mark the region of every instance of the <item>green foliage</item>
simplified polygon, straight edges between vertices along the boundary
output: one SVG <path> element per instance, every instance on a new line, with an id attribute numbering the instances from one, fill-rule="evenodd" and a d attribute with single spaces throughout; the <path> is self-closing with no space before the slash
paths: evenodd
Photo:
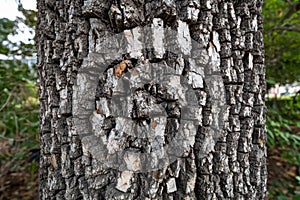
<path id="1" fill-rule="evenodd" d="M 268 135 L 268 144 L 270 147 L 275 146 L 285 151 L 287 147 L 295 150 L 290 151 L 286 151 L 282 153 L 288 161 L 294 164 L 300 165 L 300 156 L 299 152 L 300 146 L 300 96 L 297 97 L 284 100 L 278 100 L 274 99 L 267 102 L 267 105 L 269 109 L 268 114 L 266 118 L 266 124 Z M 292 132 L 292 130 L 296 130 L 296 132 Z"/>
<path id="2" fill-rule="evenodd" d="M 22 18 L 18 17 L 16 18 L 21 22 L 25 24 L 30 28 L 33 30 L 35 29 L 37 20 L 36 11 L 32 10 L 28 10 L 23 8 L 22 4 L 19 4 L 18 9 L 24 16 L 26 18 Z"/>
<path id="3" fill-rule="evenodd" d="M 20 3 L 19 10 L 24 16 L 25 17 L 19 17 L 18 16 L 16 20 L 10 20 L 6 18 L 4 18 L 0 19 L 0 55 L 10 56 L 12 57 L 19 56 L 23 57 L 28 56 L 32 56 L 35 50 L 34 46 L 34 42 L 30 39 L 28 37 L 28 41 L 19 41 L 15 42 L 11 41 L 9 37 L 14 36 L 19 32 L 22 32 L 23 30 L 19 28 L 20 23 L 21 24 L 26 25 L 32 34 L 34 32 L 34 28 L 36 25 L 36 12 L 32 10 L 27 10 L 23 8 L 21 4 Z"/>
<path id="4" fill-rule="evenodd" d="M 18 33 L 18 24 L 24 23 L 28 26 L 33 28 L 35 24 L 35 11 L 27 11 L 20 6 L 20 8 L 26 19 L 20 18 L 14 21 L 4 18 L 0 20 L 0 55 L 5 56 L 8 58 L 0 60 L 0 136 L 2 139 L 17 140 L 24 140 L 37 141 L 36 135 L 38 126 L 38 117 L 37 113 L 38 109 L 38 101 L 37 92 L 35 87 L 36 81 L 35 70 L 35 66 L 30 66 L 20 60 L 29 56 L 33 57 L 34 49 L 33 42 L 29 40 L 26 42 L 22 41 L 12 42 L 9 37 Z"/>
<path id="5" fill-rule="evenodd" d="M 12 42 L 9 38 L 21 31 L 18 28 L 19 23 L 24 23 L 32 29 L 36 23 L 32 21 L 35 13 L 31 11 L 27 11 L 23 9 L 22 12 L 28 19 L 19 18 L 13 21 L 5 18 L 0 19 L 0 57 L 0 91 L 0 183 L 6 190 L 0 192 L 0 199 L 11 199 L 12 193 L 9 191 L 14 190 L 20 193 L 33 193 L 37 190 L 37 164 L 28 162 L 29 153 L 30 149 L 38 147 L 38 109 L 39 105 L 38 96 L 36 85 L 35 65 L 29 65 L 25 62 L 27 57 L 32 57 L 34 53 L 34 44 L 32 40 Z M 25 185 L 22 190 L 20 186 L 13 185 L 10 180 L 12 176 L 9 174 L 14 174 L 14 182 Z M 21 199 L 26 199 L 23 195 Z M 5 196 L 5 192 L 9 196 Z M 7 183 L 9 185 L 2 185 Z"/>
<path id="6" fill-rule="evenodd" d="M 268 140 L 268 145 L 271 146 L 277 145 L 284 146 L 286 145 L 295 147 L 300 147 L 300 135 L 291 133 L 292 129 L 291 125 L 295 129 L 296 127 L 300 128 L 300 124 L 299 120 L 300 116 L 300 96 L 296 96 L 298 97 L 281 100 L 274 99 L 267 102 L 268 110 L 267 120 Z"/>
<path id="7" fill-rule="evenodd" d="M 281 85 L 300 81 L 300 56 L 299 52 L 300 40 L 300 0 L 265 0 L 263 5 L 264 25 L 265 59 L 267 69 L 266 76 L 268 88 L 277 83 Z M 266 119 L 266 124 L 268 135 L 268 147 L 270 152 L 276 152 L 280 158 L 280 162 L 287 163 L 291 166 L 300 166 L 300 97 L 290 98 L 284 99 L 272 99 L 267 102 L 268 111 Z M 295 195 L 295 188 L 298 183 L 294 180 L 290 180 L 290 176 L 295 177 L 296 173 L 276 182 L 269 188 L 270 199 L 299 199 L 299 195 Z"/>
<path id="8" fill-rule="evenodd" d="M 32 10 L 27 10 L 23 8 L 22 4 L 19 4 L 18 10 L 23 14 L 24 18 L 20 17 L 17 17 L 17 22 L 23 24 L 21 23 L 25 24 L 31 33 L 34 33 L 34 30 L 36 25 L 37 19 L 36 15 L 36 11 Z M 27 42 L 20 41 L 18 44 L 17 52 L 16 50 L 14 53 L 14 55 L 31 56 L 32 56 L 32 53 L 35 52 L 34 42 L 30 40 Z"/>
<path id="9" fill-rule="evenodd" d="M 263 7 L 264 23 L 264 30 L 265 52 L 266 61 L 267 69 L 267 75 L 268 83 L 271 85 L 275 83 L 282 83 L 280 84 L 291 83 L 296 81 L 300 81 L 300 56 L 299 52 L 300 40 L 300 2 L 297 0 L 266 0 Z"/>
<path id="10" fill-rule="evenodd" d="M 21 139 L 25 141 L 28 140 L 33 142 L 37 140 L 36 136 L 38 125 L 38 101 L 37 94 L 35 86 L 36 81 L 27 64 L 25 64 L 17 60 L 16 61 L 6 60 L 2 60 L 0 63 L 0 132 L 0 137 L 2 138 L 11 140 L 15 138 L 15 139 L 19 140 Z"/>
<path id="11" fill-rule="evenodd" d="M 14 43 L 10 41 L 9 42 L 8 36 L 11 35 L 15 35 L 17 32 L 17 28 L 16 21 L 12 21 L 6 18 L 2 18 L 1 20 L 0 18 L 0 54 L 8 55 L 10 53 L 11 49 L 14 45 Z"/>
<path id="12" fill-rule="evenodd" d="M 268 135 L 268 142 L 269 149 L 275 149 L 280 153 L 280 158 L 284 161 L 289 163 L 293 166 L 300 166 L 300 95 L 295 97 L 291 97 L 288 99 L 279 100 L 281 99 L 274 99 L 267 101 L 267 105 L 269 109 L 266 120 L 266 124 Z M 299 199 L 299 195 L 296 195 L 294 190 L 296 186 L 291 187 L 290 180 L 282 180 L 279 182 L 275 182 L 270 189 L 270 197 L 278 199 Z M 292 180 L 293 184 L 300 186 L 300 178 L 294 174 L 294 179 L 299 179 L 297 184 L 296 180 Z M 288 191 L 289 197 L 284 194 L 283 190 Z"/>

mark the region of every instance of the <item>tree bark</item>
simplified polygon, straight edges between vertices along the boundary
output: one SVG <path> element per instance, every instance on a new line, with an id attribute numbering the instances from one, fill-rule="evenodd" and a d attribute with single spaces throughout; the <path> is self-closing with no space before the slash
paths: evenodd
<path id="1" fill-rule="evenodd" d="M 41 148 L 40 171 L 40 199 L 47 199 L 266 199 L 266 182 L 267 176 L 266 161 L 265 101 L 265 73 L 262 28 L 262 0 L 242 1 L 191 0 L 178 1 L 168 0 L 153 1 L 123 0 L 69 0 L 61 1 L 39 0 L 38 5 L 38 22 L 36 36 L 37 41 L 40 102 L 40 138 Z"/>

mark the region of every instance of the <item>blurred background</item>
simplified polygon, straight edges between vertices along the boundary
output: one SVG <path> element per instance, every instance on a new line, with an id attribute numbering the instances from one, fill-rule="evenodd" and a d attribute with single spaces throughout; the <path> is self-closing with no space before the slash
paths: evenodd
<path id="1" fill-rule="evenodd" d="M 0 0 L 0 133 L 0 200 L 9 199 L 37 199 L 38 183 L 38 164 L 39 154 L 38 145 L 38 112 L 39 106 L 36 67 L 36 50 L 34 44 L 34 36 L 36 21 L 36 0 Z M 268 147 L 268 185 L 269 199 L 287 200 L 285 199 L 300 200 L 300 67 L 300 0 L 265 0 L 263 9 L 264 23 L 265 54 L 267 70 L 267 83 L 268 93 L 266 97 L 268 111 L 267 115 Z"/>

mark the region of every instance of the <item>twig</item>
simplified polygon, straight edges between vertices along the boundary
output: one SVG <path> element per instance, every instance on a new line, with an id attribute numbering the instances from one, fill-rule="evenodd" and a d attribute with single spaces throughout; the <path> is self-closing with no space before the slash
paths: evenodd
<path id="1" fill-rule="evenodd" d="M 11 91 L 8 98 L 7 99 L 5 103 L 1 106 L 0 111 L 1 112 L 7 105 L 11 99 L 12 96 L 15 89 L 16 89 L 16 85 Z"/>

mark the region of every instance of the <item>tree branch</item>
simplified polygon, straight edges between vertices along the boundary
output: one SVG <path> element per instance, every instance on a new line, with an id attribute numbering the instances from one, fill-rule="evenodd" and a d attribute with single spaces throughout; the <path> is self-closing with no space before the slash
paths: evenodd
<path id="1" fill-rule="evenodd" d="M 283 21 L 289 18 L 296 12 L 300 10 L 300 2 L 296 2 L 298 3 L 288 3 L 290 4 L 289 9 L 289 10 L 285 16 L 283 17 L 281 21 Z"/>

